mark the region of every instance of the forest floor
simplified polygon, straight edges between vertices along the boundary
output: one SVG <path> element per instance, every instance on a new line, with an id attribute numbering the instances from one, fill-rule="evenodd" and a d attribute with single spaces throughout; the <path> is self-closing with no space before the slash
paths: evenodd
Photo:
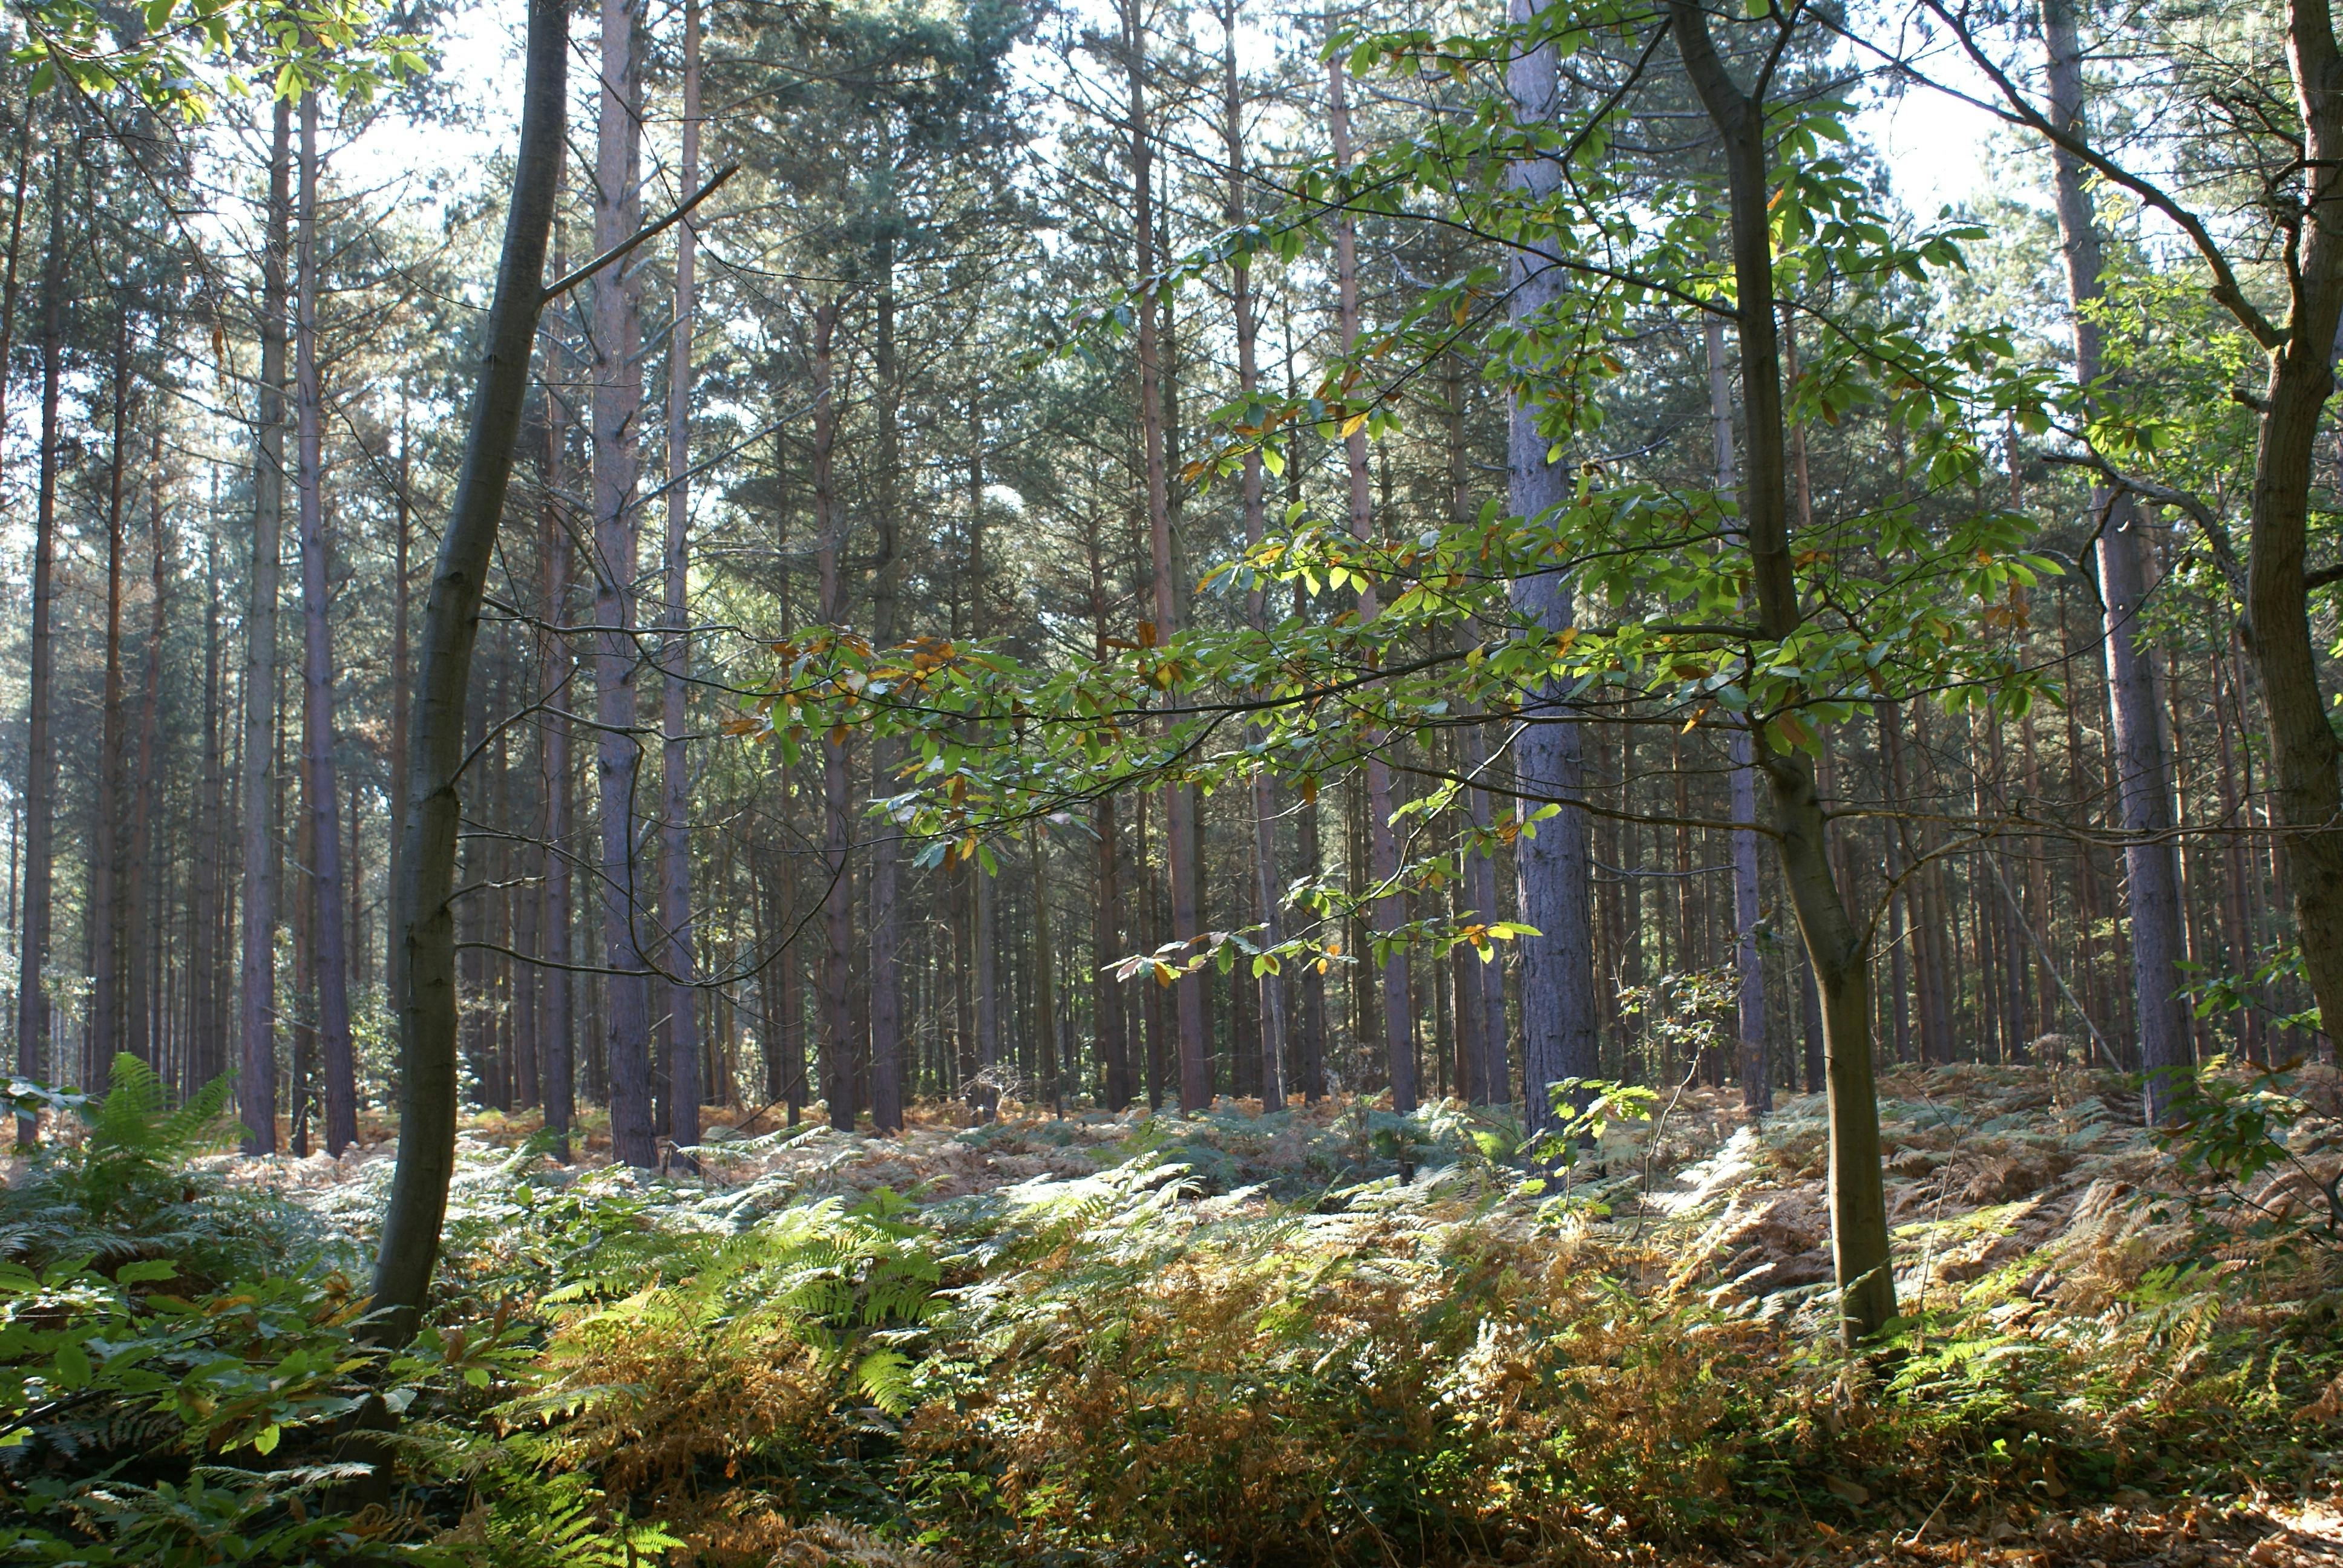
<path id="1" fill-rule="evenodd" d="M 507 1563 L 587 1561 L 535 1553 L 532 1516 L 628 1522 L 628 1550 L 680 1563 L 2343 1563 L 2343 1252 L 2322 1186 L 2343 1168 L 2333 1074 L 2231 1082 L 2191 1140 L 2151 1138 L 2131 1083 L 2084 1070 L 1960 1068 L 1893 1071 L 1880 1084 L 1902 1330 L 1880 1354 L 1848 1356 L 1832 1334 L 1824 1104 L 1787 1096 L 1760 1123 L 1729 1093 L 1692 1087 L 1606 1129 L 1564 1180 L 1523 1182 L 1505 1121 L 1451 1104 L 1407 1119 L 1349 1100 L 1274 1112 L 1225 1101 L 1202 1117 L 1012 1114 L 984 1127 L 927 1106 L 892 1140 L 711 1108 L 698 1173 L 653 1175 L 610 1167 L 590 1128 L 578 1164 L 555 1164 L 532 1118 L 469 1118 L 448 1222 L 446 1322 L 494 1321 L 477 1396 L 458 1389 L 435 1426 L 464 1457 L 413 1490 L 403 1529 L 442 1548 Z M 378 1138 L 340 1159 L 196 1160 L 230 1191 L 287 1199 L 320 1227 L 316 1246 L 360 1260 L 394 1151 Z"/>

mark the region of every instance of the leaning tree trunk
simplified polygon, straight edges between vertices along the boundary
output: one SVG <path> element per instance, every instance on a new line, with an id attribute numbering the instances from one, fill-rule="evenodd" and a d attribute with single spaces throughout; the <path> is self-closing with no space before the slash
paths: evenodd
<path id="1" fill-rule="evenodd" d="M 45 972 L 54 917 L 52 888 L 57 765 L 51 711 L 55 674 L 56 504 L 62 437 L 59 422 L 60 385 L 65 338 L 65 211 L 68 185 L 65 153 L 61 148 L 55 156 L 49 196 L 49 234 L 44 268 L 43 381 L 40 453 L 28 639 L 25 819 L 22 879 L 17 1010 L 17 1068 L 27 1079 L 40 1080 L 46 1060 L 50 1019 Z M 18 1118 L 17 1141 L 29 1145 L 37 1134 L 34 1118 Z"/>
<path id="2" fill-rule="evenodd" d="M 347 991 L 348 973 L 335 749 L 335 674 L 329 619 L 330 586 L 322 507 L 322 398 L 317 355 L 318 107 L 315 92 L 304 93 L 300 105 L 299 200 L 300 236 L 297 259 L 295 377 L 298 516 L 304 636 L 304 727 L 307 753 L 304 787 L 310 819 L 317 1021 L 323 1060 L 326 1150 L 336 1158 L 356 1139 L 356 1085 Z"/>
<path id="3" fill-rule="evenodd" d="M 639 915 L 648 902 L 636 884 L 640 846 L 637 801 L 643 748 L 639 736 L 634 604 L 637 554 L 638 422 L 642 402 L 639 279 L 622 259 L 594 282 L 591 449 L 595 546 L 595 668 L 598 734 L 597 767 L 600 844 L 599 875 L 604 935 L 606 1036 L 614 1158 L 630 1165 L 648 1168 L 657 1162 L 649 1050 L 648 976 L 638 937 Z M 639 225 L 639 79 L 633 49 L 637 14 L 634 0 L 601 0 L 600 79 L 595 213 L 596 251 L 606 253 L 626 241 Z"/>
<path id="4" fill-rule="evenodd" d="M 698 1029 L 692 919 L 688 753 L 689 509 L 689 427 L 697 233 L 688 216 L 679 228 L 667 432 L 668 480 L 662 691 L 662 839 L 661 922 L 666 929 L 669 1137 L 676 1149 L 695 1148 L 700 1141 L 701 1050 Z M 687 0 L 685 16 L 681 189 L 688 194 L 699 188 L 700 31 L 699 0 Z"/>
<path id="5" fill-rule="evenodd" d="M 246 1126 L 245 1152 L 276 1152 L 276 979 L 274 949 L 278 894 L 275 774 L 277 705 L 277 613 L 284 485 L 284 395 L 287 355 L 285 259 L 290 215 L 291 102 L 280 96 L 275 106 L 264 263 L 258 397 L 258 448 L 253 481 L 255 506 L 244 680 L 243 798 L 244 900 L 241 924 L 239 1107 Z"/>
<path id="6" fill-rule="evenodd" d="M 1896 1313 L 1872 1058 L 1868 942 L 1846 910 L 1828 855 L 1826 822 L 1810 759 L 1758 736 L 1755 748 L 1774 799 L 1782 867 L 1820 991 L 1829 1116 L 1829 1196 L 1842 1331 L 1850 1344 L 1876 1333 Z M 1691 84 L 1722 139 L 1728 182 L 1746 447 L 1743 513 L 1758 623 L 1768 640 L 1787 640 L 1802 625 L 1787 522 L 1787 458 L 1768 207 L 1764 105 L 1740 91 L 1713 45 L 1707 15 L 1695 0 L 1669 0 L 1669 21 Z"/>
<path id="7" fill-rule="evenodd" d="M 1521 937 L 1524 1121 L 1531 1131 L 1551 1131 L 1560 1119 L 1547 1086 L 1562 1080 L 1596 1078 L 1601 1068 L 1594 988 L 1590 848 L 1584 813 L 1569 805 L 1516 841 L 1521 919 L 1538 934 Z M 1559 687 L 1548 682 L 1523 707 L 1524 728 L 1513 749 L 1517 788 L 1532 799 L 1572 801 L 1583 789 L 1583 740 L 1579 726 L 1564 714 Z M 1542 400 L 1533 388 L 1517 385 L 1511 401 L 1508 437 L 1509 510 L 1535 525 L 1567 498 L 1568 471 L 1547 459 L 1551 441 L 1537 428 Z M 1557 108 L 1557 65 L 1551 43 L 1523 53 L 1509 69 L 1508 89 L 1516 120 L 1523 126 L 1545 126 Z M 1572 588 L 1560 573 L 1515 578 L 1509 591 L 1515 614 L 1550 634 L 1564 631 L 1574 619 Z M 1509 308 L 1516 324 L 1531 321 L 1559 296 L 1562 273 L 1548 252 L 1516 249 Z M 1507 177 L 1529 202 L 1539 202 L 1559 184 L 1559 168 L 1543 159 L 1517 163 Z M 1513 16 L 1517 25 L 1535 19 L 1534 0 L 1514 0 Z"/>
<path id="8" fill-rule="evenodd" d="M 453 1168 L 458 1094 L 453 899 L 461 803 L 457 789 L 464 757 L 465 713 L 478 618 L 528 390 L 531 351 L 541 306 L 547 239 L 558 195 L 566 98 L 568 8 L 563 0 L 530 0 L 523 112 L 505 236 L 458 488 L 427 600 L 414 705 L 410 796 L 401 805 L 404 846 L 394 899 L 394 936 L 406 949 L 398 996 L 402 1095 L 397 1161 L 373 1281 L 374 1303 L 390 1313 L 383 1337 L 404 1343 L 416 1331 L 435 1264 Z"/>
<path id="9" fill-rule="evenodd" d="M 2171 1075 L 2187 1070 L 2191 1060 L 2186 1009 L 2180 998 L 2182 946 L 2179 878 L 2172 830 L 2171 756 L 2146 625 L 2147 548 L 2139 508 L 2131 494 L 2095 487 L 2090 498 L 2092 516 L 2100 519 L 2097 546 L 2107 688 L 2121 825 L 2127 837 L 2125 854 L 2140 1066 L 2146 1076 L 2148 1119 L 2163 1121 L 2175 1101 Z M 2103 296 L 2101 246 L 2085 160 L 2065 148 L 2053 146 L 2056 206 L 2073 318 L 2074 374 L 2087 394 L 2103 372 L 2100 335 L 2094 307 Z M 2058 126 L 2087 142 L 2080 52 L 2069 0 L 2042 0 L 2050 116 Z"/>
<path id="10" fill-rule="evenodd" d="M 2325 0 L 2291 0 L 2287 8 L 2288 54 L 2304 124 L 2301 166 L 2308 184 L 2298 253 L 2290 267 L 2293 298 L 2288 329 L 2271 350 L 2251 494 L 2251 543 L 2247 596 L 2248 641 L 2258 668 L 2270 725 L 2275 790 L 2305 968 L 2330 1044 L 2343 1038 L 2343 779 L 2338 779 L 2338 742 L 2320 682 L 2305 583 L 2309 493 L 2326 405 L 2334 389 L 2334 347 L 2343 309 L 2343 64 Z"/>

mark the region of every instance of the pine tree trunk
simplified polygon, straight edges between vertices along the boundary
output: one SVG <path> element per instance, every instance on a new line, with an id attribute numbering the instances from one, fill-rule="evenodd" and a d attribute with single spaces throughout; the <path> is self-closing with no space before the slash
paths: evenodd
<path id="1" fill-rule="evenodd" d="M 639 916 L 657 908 L 650 889 L 639 885 L 641 838 L 637 802 L 643 785 L 634 587 L 638 563 L 638 430 L 642 397 L 639 261 L 630 258 L 606 268 L 593 282 L 591 459 L 595 539 L 595 666 L 598 723 L 597 773 L 605 985 L 605 1018 L 614 1158 L 645 1169 L 658 1162 L 652 1100 L 648 975 L 639 937 Z M 594 215 L 597 254 L 620 246 L 639 227 L 639 123 L 641 94 L 634 47 L 639 15 L 634 0 L 600 0 L 600 79 Z"/>
<path id="2" fill-rule="evenodd" d="M 822 903 L 824 946 L 817 980 L 823 1090 L 833 1127 L 850 1131 L 857 1119 L 853 1068 L 855 1031 L 850 996 L 852 915 L 850 789 L 847 737 L 841 726 L 822 737 L 823 878 Z M 842 565 L 844 518 L 833 470 L 839 422 L 832 347 L 840 307 L 834 300 L 817 306 L 813 320 L 815 430 L 813 465 L 819 583 L 818 618 L 825 629 L 842 632 L 845 610 Z"/>
<path id="3" fill-rule="evenodd" d="M 900 949 L 901 940 L 900 830 L 890 824 L 880 826 L 870 846 L 869 932 L 866 956 L 869 990 L 871 1108 L 874 1129 L 882 1133 L 899 1133 L 903 1126 L 903 1026 Z M 877 543 L 873 614 L 874 640 L 880 649 L 893 646 L 899 638 L 898 598 L 901 568 L 899 540 L 900 469 L 899 404 L 900 386 L 896 359 L 892 241 L 882 243 L 875 350 L 879 421 Z M 891 794 L 901 748 L 898 738 L 874 735 L 870 746 L 871 790 L 874 798 Z"/>
<path id="4" fill-rule="evenodd" d="M 131 375 L 127 303 L 118 304 L 111 395 L 111 425 L 107 487 L 104 660 L 98 779 L 93 806 L 89 935 L 92 950 L 90 1024 L 84 1082 L 90 1092 L 102 1092 L 107 1086 L 113 1055 L 128 1045 L 122 1010 L 122 959 L 126 944 L 121 894 L 123 859 L 120 832 L 125 814 L 126 723 L 122 643 L 124 509 Z"/>
<path id="5" fill-rule="evenodd" d="M 542 303 L 546 245 L 558 191 L 568 61 L 568 8 L 560 0 L 530 0 L 527 39 L 524 102 L 506 229 L 458 484 L 426 608 L 408 798 L 401 807 L 405 840 L 394 900 L 394 936 L 407 949 L 398 995 L 402 1092 L 398 1154 L 372 1284 L 375 1304 L 391 1313 L 381 1337 L 403 1344 L 416 1330 L 433 1272 L 454 1163 L 458 1094 L 452 900 L 461 804 L 458 793 L 473 645 L 528 390 L 531 351 Z"/>
<path id="6" fill-rule="evenodd" d="M 1275 945 L 1283 939 L 1276 844 L 1276 791 L 1273 775 L 1263 766 L 1252 778 L 1255 913 L 1262 946 Z M 1237 0 L 1222 0 L 1222 15 L 1225 41 L 1222 61 L 1223 137 L 1227 150 L 1227 222 L 1233 231 L 1247 222 L 1242 106 L 1236 64 Z M 1261 1092 L 1264 1109 L 1282 1109 L 1292 1080 L 1287 1042 L 1285 984 L 1282 975 L 1272 971 L 1257 978 L 1261 1019 Z M 1259 395 L 1258 325 L 1248 261 L 1241 255 L 1233 261 L 1232 284 L 1241 400 L 1250 405 Z M 1265 537 L 1264 476 L 1261 452 L 1249 448 L 1242 458 L 1241 505 L 1248 548 L 1258 548 Z M 1256 633 L 1267 632 L 1265 585 L 1257 580 L 1247 592 L 1247 622 Z M 1250 733 L 1256 743 L 1262 732 L 1256 725 Z"/>
<path id="7" fill-rule="evenodd" d="M 283 515 L 287 303 L 286 258 L 290 218 L 291 103 L 281 97 L 275 104 L 264 262 L 254 519 L 244 681 L 243 809 L 244 905 L 241 930 L 241 1069 L 237 1086 L 246 1153 L 276 1152 L 277 1000 L 274 946 L 278 895 L 275 760 L 277 751 L 277 617 Z"/>
<path id="8" fill-rule="evenodd" d="M 1521 938 L 1524 1121 L 1531 1131 L 1550 1130 L 1559 1120 L 1547 1086 L 1562 1079 L 1599 1077 L 1601 1063 L 1594 1009 L 1590 895 L 1592 878 L 1585 817 L 1566 804 L 1563 810 L 1515 841 L 1521 920 L 1539 934 Z M 1527 723 L 1513 749 L 1517 786 L 1534 801 L 1573 801 L 1582 796 L 1582 729 L 1562 710 L 1559 690 L 1550 684 L 1531 697 L 1522 714 Z M 1508 433 L 1509 511 L 1536 525 L 1566 496 L 1567 473 L 1546 459 L 1550 439 L 1537 428 L 1542 402 L 1532 389 L 1517 387 L 1511 400 Z M 1523 54 L 1508 70 L 1508 91 L 1516 120 L 1526 126 L 1548 124 L 1558 107 L 1555 51 L 1550 43 Z M 1570 627 L 1574 618 L 1571 585 L 1555 573 L 1516 579 L 1511 586 L 1512 608 L 1526 624 L 1554 634 Z M 1530 322 L 1559 297 L 1562 274 L 1544 251 L 1515 250 L 1509 311 L 1515 323 Z M 1536 159 L 1514 165 L 1506 177 L 1527 200 L 1540 200 L 1559 180 L 1558 166 Z M 1534 19 L 1536 0 L 1513 0 L 1513 17 L 1517 25 Z"/>
<path id="9" fill-rule="evenodd" d="M 298 516 L 305 656 L 304 791 L 309 817 L 311 890 L 317 1038 L 322 1060 L 325 1148 L 336 1158 L 356 1137 L 356 1083 L 348 1006 L 347 947 L 340 859 L 339 789 L 335 752 L 335 671 L 331 641 L 329 564 L 322 506 L 322 405 L 317 340 L 318 253 L 318 107 L 315 92 L 300 99 L 299 198 L 300 235 L 297 256 L 295 376 Z"/>
<path id="10" fill-rule="evenodd" d="M 700 1141 L 701 1044 L 697 1025 L 689 822 L 690 802 L 688 761 L 689 703 L 689 438 L 697 236 L 690 217 L 679 225 L 667 435 L 668 485 L 663 653 L 662 834 L 661 922 L 666 930 L 669 1138 L 675 1148 L 695 1148 Z M 699 0 L 686 0 L 685 18 L 681 181 L 686 193 L 699 189 L 700 26 Z"/>
<path id="11" fill-rule="evenodd" d="M 154 819 L 159 806 L 160 705 L 168 595 L 168 557 L 163 499 L 163 443 L 159 415 L 151 438 L 149 473 L 150 618 L 143 663 L 139 735 L 133 779 L 130 818 L 132 842 L 127 860 L 124 898 L 126 929 L 130 933 L 126 981 L 127 1048 L 158 1070 L 165 1067 L 163 1018 L 155 1008 L 156 947 L 148 939 L 153 921 L 155 840 Z"/>

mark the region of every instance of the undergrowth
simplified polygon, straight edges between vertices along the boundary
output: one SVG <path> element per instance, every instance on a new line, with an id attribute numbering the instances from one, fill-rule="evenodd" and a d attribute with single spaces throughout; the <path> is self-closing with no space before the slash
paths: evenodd
<path id="1" fill-rule="evenodd" d="M 44 1147 L 0 1201 L 0 1555 L 25 1563 L 1451 1563 L 1695 1558 L 1778 1527 L 1817 1539 L 2131 1493 L 2218 1497 L 2325 1483 L 2342 1414 L 2331 1122 L 2300 1085 L 2217 1077 L 2161 1153 L 2084 1085 L 2019 1078 L 1967 1083 L 1968 1101 L 2014 1097 L 2023 1109 L 1972 1116 L 1940 1081 L 1885 1107 L 1911 1201 L 1897 1239 L 1908 1316 L 1865 1355 L 1835 1347 L 1815 1285 L 1781 1285 L 1815 1111 L 1794 1103 L 1764 1129 L 1610 1125 L 1560 1185 L 1522 1181 L 1508 1125 L 1450 1108 L 1405 1121 L 1371 1111 L 970 1131 L 950 1147 L 1049 1171 L 942 1198 L 884 1186 L 809 1196 L 808 1170 L 900 1155 L 809 1131 L 710 1144 L 699 1182 L 559 1168 L 531 1145 L 471 1151 L 456 1191 L 438 1310 L 416 1346 L 384 1352 L 357 1290 L 366 1180 L 297 1202 L 216 1171 L 224 1091 L 168 1111 L 152 1074 L 126 1057 L 82 1138 Z"/>

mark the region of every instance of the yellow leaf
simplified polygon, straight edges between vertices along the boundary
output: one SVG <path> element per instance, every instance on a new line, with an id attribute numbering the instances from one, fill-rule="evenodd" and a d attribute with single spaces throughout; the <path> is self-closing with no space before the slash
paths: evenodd
<path id="1" fill-rule="evenodd" d="M 1353 417 L 1342 424 L 1341 437 L 1345 439 L 1361 429 L 1369 416 L 1364 412 Z"/>

